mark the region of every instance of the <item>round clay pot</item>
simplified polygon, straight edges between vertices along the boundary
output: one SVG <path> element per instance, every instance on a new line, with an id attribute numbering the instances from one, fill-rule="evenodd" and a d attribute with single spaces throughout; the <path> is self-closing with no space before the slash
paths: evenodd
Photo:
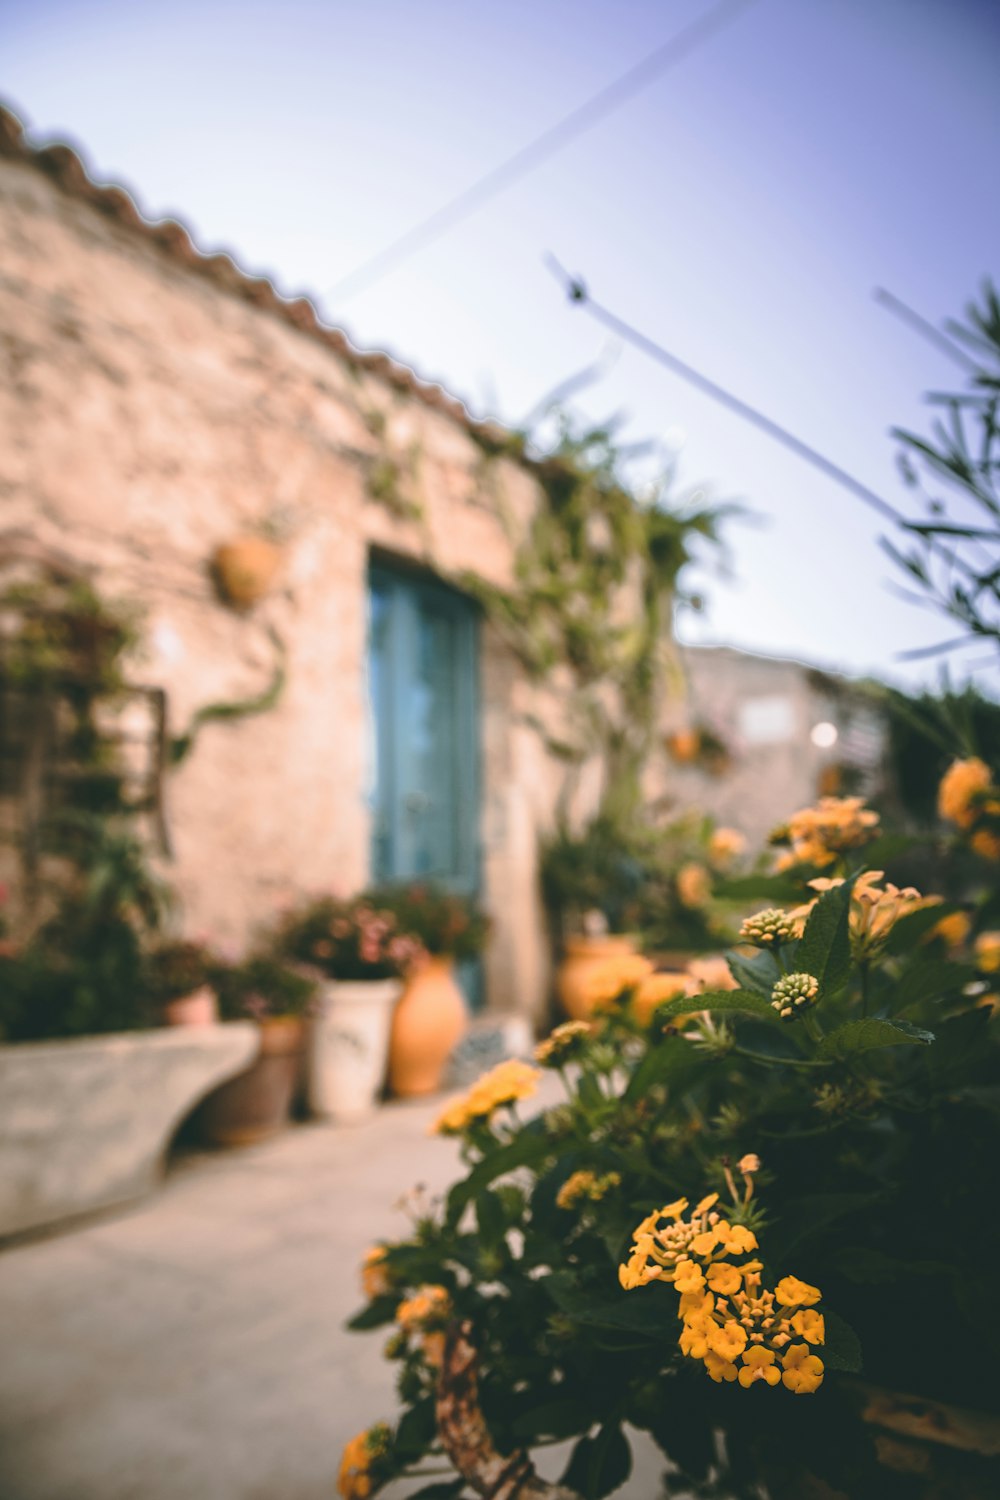
<path id="1" fill-rule="evenodd" d="M 218 1023 L 217 999 L 214 990 L 208 985 L 204 985 L 187 996 L 176 998 L 166 1003 L 163 1008 L 163 1017 L 165 1024 L 172 1026 L 208 1026 Z"/>
<path id="2" fill-rule="evenodd" d="M 211 566 L 218 588 L 228 602 L 238 608 L 249 608 L 267 594 L 276 576 L 281 563 L 281 553 L 277 546 L 263 538 L 247 536 L 219 546 L 213 555 Z"/>
<path id="3" fill-rule="evenodd" d="M 260 1051 L 255 1061 L 247 1071 L 223 1084 L 205 1099 L 199 1110 L 198 1123 L 202 1138 L 210 1145 L 235 1146 L 254 1143 L 272 1137 L 286 1124 L 300 1071 L 304 1044 L 304 1024 L 298 1017 L 276 1017 L 262 1022 Z"/>
<path id="4" fill-rule="evenodd" d="M 454 960 L 450 955 L 431 956 L 414 969 L 407 979 L 402 998 L 394 1015 L 390 1042 L 389 1081 L 390 1092 L 400 1097 L 413 1097 L 436 1092 L 440 1087 L 444 1067 L 453 1048 L 468 1027 L 465 1002 L 454 975 Z"/>
<path id="5" fill-rule="evenodd" d="M 311 1025 L 307 1067 L 308 1104 L 312 1113 L 340 1124 L 353 1124 L 370 1117 L 376 1105 L 385 1079 L 391 1017 L 403 987 L 398 978 L 361 981 L 331 981 L 320 993 L 317 1012 Z"/>
<path id="6" fill-rule="evenodd" d="M 636 954 L 636 941 L 627 935 L 605 935 L 598 937 L 579 936 L 567 938 L 565 942 L 565 956 L 556 973 L 556 992 L 563 1009 L 571 1019 L 589 1020 L 593 1009 L 593 1001 L 590 995 L 589 982 L 596 970 L 609 959 Z"/>

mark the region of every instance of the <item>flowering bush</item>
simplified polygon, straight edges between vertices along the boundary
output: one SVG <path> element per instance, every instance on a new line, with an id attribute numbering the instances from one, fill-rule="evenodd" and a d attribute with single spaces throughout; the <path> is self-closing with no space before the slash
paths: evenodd
<path id="1" fill-rule="evenodd" d="M 215 979 L 220 1015 L 224 1020 L 247 1019 L 262 1021 L 273 1018 L 302 1016 L 307 1013 L 317 990 L 316 974 L 302 971 L 290 963 L 268 953 L 251 954 L 243 962 L 226 969 L 220 969 Z"/>
<path id="2" fill-rule="evenodd" d="M 997 1026 L 993 1018 L 1000 945 L 988 895 L 971 910 L 968 940 L 956 953 L 928 935 L 952 913 L 948 905 L 860 867 L 860 850 L 877 832 L 877 816 L 856 799 L 827 800 L 792 819 L 784 836 L 804 877 L 801 904 L 750 913 L 720 975 L 658 974 L 641 959 L 608 971 L 593 1022 L 566 1022 L 538 1046 L 534 1064 L 503 1064 L 443 1110 L 435 1129 L 458 1138 L 464 1170 L 442 1203 L 418 1203 L 409 1235 L 371 1251 L 363 1273 L 368 1300 L 353 1327 L 395 1326 L 385 1353 L 398 1363 L 402 1418 L 380 1448 L 381 1479 L 421 1472 L 427 1456 L 454 1466 L 456 1480 L 427 1488 L 427 1497 L 489 1492 L 507 1474 L 512 1494 L 596 1500 L 622 1484 L 630 1471 L 629 1428 L 647 1430 L 669 1459 L 678 1493 L 748 1496 L 766 1479 L 772 1495 L 803 1496 L 806 1471 L 841 1495 L 881 1494 L 858 1371 L 876 1385 L 976 1408 L 994 1392 L 1000 1309 L 992 1288 L 1000 1245 L 989 1193 L 1000 1151 Z M 560 1491 L 533 1477 L 530 1449 L 575 1440 Z M 525 1120 L 518 1110 L 538 1090 L 543 1106 Z"/>
<path id="3" fill-rule="evenodd" d="M 287 916 L 277 935 L 276 942 L 279 951 L 320 971 L 331 978 L 345 980 L 370 980 L 393 977 L 405 971 L 424 955 L 423 944 L 379 896 L 375 893 L 346 899 L 327 894 L 313 899 Z"/>
<path id="4" fill-rule="evenodd" d="M 394 916 L 399 930 L 414 936 L 428 955 L 449 955 L 458 960 L 470 958 L 479 953 L 485 944 L 489 928 L 488 920 L 470 898 L 424 882 L 416 882 L 405 886 L 384 888 L 379 894 L 380 901 Z"/>

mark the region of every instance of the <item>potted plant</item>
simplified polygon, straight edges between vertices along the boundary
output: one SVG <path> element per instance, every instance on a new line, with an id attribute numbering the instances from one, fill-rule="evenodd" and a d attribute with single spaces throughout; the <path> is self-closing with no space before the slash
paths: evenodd
<path id="1" fill-rule="evenodd" d="M 807 856 L 801 904 L 748 911 L 728 960 L 732 987 L 650 996 L 651 976 L 627 982 L 590 1023 L 566 1022 L 536 1049 L 536 1063 L 561 1078 L 563 1098 L 530 1118 L 520 1112 L 541 1077 L 524 1063 L 496 1068 L 440 1113 L 437 1132 L 460 1140 L 463 1165 L 449 1192 L 416 1208 L 413 1228 L 371 1260 L 359 1330 L 396 1324 L 386 1351 L 400 1363 L 401 1423 L 351 1447 L 349 1466 L 368 1484 L 341 1493 L 371 1495 L 399 1476 L 440 1475 L 442 1456 L 455 1470 L 452 1492 L 494 1493 L 499 1475 L 520 1495 L 557 1500 L 602 1500 L 629 1478 L 631 1429 L 645 1430 L 671 1463 L 670 1492 L 795 1500 L 808 1496 L 984 1497 L 1000 1492 L 1000 1430 L 995 1369 L 1000 1320 L 992 1287 L 1000 1240 L 991 1194 L 1000 1145 L 996 866 L 970 889 L 924 893 L 895 883 L 865 856 L 879 819 L 852 799 L 827 799 L 790 820 Z M 983 816 L 1000 818 L 997 769 L 965 760 L 949 774 L 944 814 L 970 842 Z M 529 1449 L 572 1439 L 574 1446 L 558 1486 L 535 1475 Z M 958 894 L 969 920 L 963 946 L 947 953 L 934 937 Z"/>
<path id="2" fill-rule="evenodd" d="M 287 1120 L 301 1073 L 304 1051 L 305 1020 L 319 984 L 314 973 L 304 971 L 267 951 L 252 955 L 241 963 L 217 972 L 216 987 L 222 1020 L 253 1020 L 260 1028 L 260 1050 L 248 1070 L 226 1083 L 206 1099 L 199 1110 L 198 1126 L 208 1143 L 225 1146 L 247 1144 L 263 1140 L 277 1132 Z"/>
<path id="3" fill-rule="evenodd" d="M 174 940 L 159 944 L 148 954 L 146 962 L 146 983 L 150 998 L 166 1025 L 185 1026 L 206 1026 L 218 1022 L 218 1008 L 214 983 L 219 970 L 219 962 L 204 944 L 189 940 Z"/>
<path id="4" fill-rule="evenodd" d="M 447 1058 L 467 1027 L 466 1005 L 455 977 L 456 962 L 475 957 L 484 947 L 488 931 L 487 919 L 470 898 L 421 882 L 382 892 L 379 900 L 395 914 L 397 926 L 418 942 L 425 957 L 410 968 L 402 997 L 393 1018 L 389 1062 L 389 1090 L 401 1097 L 414 1097 L 438 1090 Z"/>
<path id="5" fill-rule="evenodd" d="M 278 939 L 281 952 L 318 970 L 323 977 L 312 1018 L 307 1056 L 307 1094 L 312 1113 L 342 1123 L 355 1123 L 369 1116 L 384 1084 L 391 1017 L 402 990 L 401 975 L 422 955 L 421 943 L 402 929 L 394 912 L 366 894 L 347 899 L 324 894 L 288 915 Z"/>

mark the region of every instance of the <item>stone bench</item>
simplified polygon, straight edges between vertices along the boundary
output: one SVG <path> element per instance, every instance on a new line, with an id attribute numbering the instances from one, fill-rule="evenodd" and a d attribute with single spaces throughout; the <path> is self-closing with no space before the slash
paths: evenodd
<path id="1" fill-rule="evenodd" d="M 259 1030 L 251 1021 L 201 1027 L 185 1027 L 0 1046 L 0 1237 L 49 1226 L 66 1219 L 132 1201 L 150 1191 L 162 1173 L 166 1150 L 176 1128 L 194 1105 L 215 1086 L 245 1069 L 259 1049 Z"/>

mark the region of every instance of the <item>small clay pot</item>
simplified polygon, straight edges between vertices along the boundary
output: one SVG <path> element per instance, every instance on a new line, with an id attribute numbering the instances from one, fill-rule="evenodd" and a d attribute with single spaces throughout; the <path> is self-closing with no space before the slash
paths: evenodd
<path id="1" fill-rule="evenodd" d="M 218 1023 L 218 1013 L 217 1000 L 214 990 L 208 984 L 203 986 L 186 996 L 179 997 L 167 1002 L 163 1007 L 163 1017 L 165 1025 L 176 1026 L 208 1026 Z"/>
<path id="2" fill-rule="evenodd" d="M 435 1092 L 440 1088 L 445 1065 L 452 1050 L 467 1028 L 466 1006 L 454 974 L 454 960 L 450 955 L 432 956 L 412 971 L 393 1017 L 389 1054 L 389 1089 L 398 1097 L 414 1097 Z"/>
<path id="3" fill-rule="evenodd" d="M 276 1017 L 261 1023 L 261 1047 L 256 1060 L 247 1071 L 223 1084 L 205 1099 L 198 1112 L 198 1130 L 207 1144 L 225 1147 L 250 1144 L 267 1139 L 282 1129 L 289 1117 L 291 1104 L 301 1071 L 304 1039 L 304 1025 L 298 1017 Z"/>
<path id="4" fill-rule="evenodd" d="M 596 970 L 609 959 L 632 955 L 637 952 L 635 940 L 628 935 L 605 935 L 598 937 L 579 936 L 567 938 L 565 942 L 565 956 L 556 973 L 556 992 L 563 1009 L 571 1019 L 590 1020 L 594 1005 L 590 982 Z"/>
<path id="5" fill-rule="evenodd" d="M 282 557 L 281 550 L 274 544 L 261 537 L 250 536 L 235 539 L 218 547 L 212 557 L 211 568 L 218 589 L 227 602 L 239 609 L 250 608 L 268 593 L 280 568 Z"/>

